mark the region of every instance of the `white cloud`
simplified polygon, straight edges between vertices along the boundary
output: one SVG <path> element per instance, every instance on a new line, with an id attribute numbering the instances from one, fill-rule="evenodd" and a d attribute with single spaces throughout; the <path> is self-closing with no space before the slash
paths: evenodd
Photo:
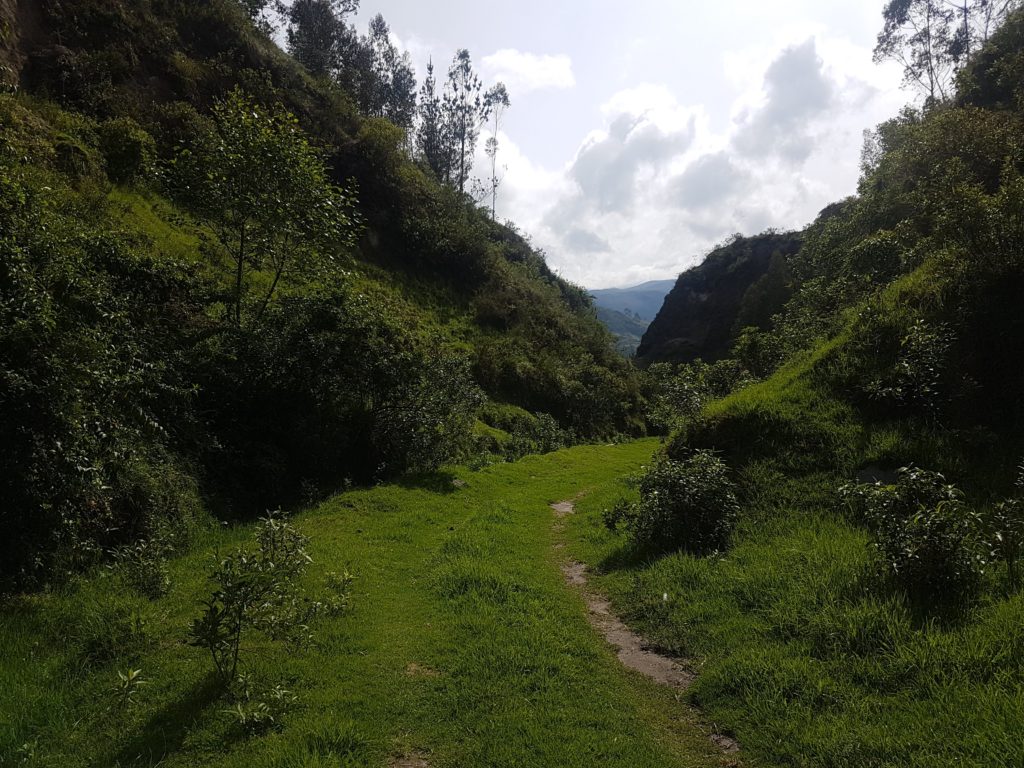
<path id="1" fill-rule="evenodd" d="M 488 82 L 496 81 L 504 83 L 508 88 L 513 99 L 518 95 L 544 89 L 561 89 L 572 88 L 576 83 L 570 57 L 566 55 L 540 55 L 512 49 L 502 49 L 482 59 L 483 74 Z"/>

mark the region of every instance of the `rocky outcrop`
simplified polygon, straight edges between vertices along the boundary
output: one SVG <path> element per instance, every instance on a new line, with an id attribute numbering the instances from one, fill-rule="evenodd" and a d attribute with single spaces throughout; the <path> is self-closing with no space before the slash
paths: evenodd
<path id="1" fill-rule="evenodd" d="M 785 274 L 785 258 L 797 252 L 802 244 L 798 234 L 770 232 L 752 237 L 736 237 L 711 252 L 702 264 L 683 273 L 665 300 L 661 310 L 644 335 L 636 355 L 642 364 L 658 362 L 684 363 L 699 359 L 712 362 L 728 356 L 741 325 L 762 325 L 763 320 L 779 309 L 788 296 Z"/>

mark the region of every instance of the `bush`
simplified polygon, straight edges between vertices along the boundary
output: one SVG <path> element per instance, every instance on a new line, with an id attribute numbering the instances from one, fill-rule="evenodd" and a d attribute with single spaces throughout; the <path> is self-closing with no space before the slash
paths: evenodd
<path id="1" fill-rule="evenodd" d="M 962 493 L 939 473 L 913 468 L 900 468 L 895 485 L 867 484 L 846 485 L 840 489 L 840 494 L 847 504 L 873 531 L 882 569 L 913 599 L 934 602 L 942 598 L 966 596 L 976 588 L 984 563 L 980 535 L 980 517 L 964 502 Z"/>
<path id="2" fill-rule="evenodd" d="M 693 552 L 704 553 L 723 548 L 727 543 L 739 510 L 734 485 L 728 476 L 728 466 L 709 450 L 696 450 L 683 462 L 661 457 L 639 480 L 640 501 L 632 503 L 621 502 L 606 515 L 605 523 L 613 530 L 623 524 L 635 545 L 665 550 L 682 548 Z"/>
<path id="3" fill-rule="evenodd" d="M 144 179 L 150 176 L 157 153 L 155 140 L 131 118 L 116 118 L 99 125 L 99 147 L 106 161 L 107 174 L 111 181 L 121 184 Z"/>
<path id="4" fill-rule="evenodd" d="M 311 639 L 310 625 L 318 615 L 338 615 L 348 609 L 352 580 L 350 573 L 328 573 L 325 585 L 325 602 L 313 601 L 301 593 L 300 581 L 312 559 L 307 552 L 308 538 L 298 532 L 280 512 L 273 512 L 261 519 L 256 531 L 257 550 L 253 552 L 243 548 L 221 561 L 211 577 L 217 587 L 206 602 L 203 615 L 194 620 L 190 632 L 190 644 L 209 650 L 215 668 L 223 684 L 228 684 L 236 679 L 243 643 L 250 634 L 258 633 L 273 639 L 298 643 Z M 260 712 L 251 716 L 260 721 Z M 245 678 L 241 678 L 245 695 Z"/>
<path id="5" fill-rule="evenodd" d="M 143 595 L 151 599 L 159 598 L 167 593 L 170 584 L 164 547 L 159 542 L 148 540 L 140 540 L 131 544 L 125 545 L 112 552 L 113 566 L 127 584 Z"/>
<path id="6" fill-rule="evenodd" d="M 298 581 L 311 559 L 306 551 L 308 540 L 277 513 L 271 513 L 262 519 L 256 534 L 258 548 L 255 553 L 242 549 L 222 560 L 211 576 L 217 587 L 205 603 L 206 609 L 202 616 L 193 621 L 190 634 L 190 644 L 209 650 L 215 668 L 222 682 L 226 684 L 235 679 L 244 638 L 255 630 L 274 637 L 297 631 L 305 618 L 297 610 Z"/>
<path id="7" fill-rule="evenodd" d="M 992 559 L 1005 562 L 1007 566 L 1009 587 L 1012 592 L 1020 587 L 1018 564 L 1024 550 L 1024 485 L 1024 467 L 1021 467 L 1017 482 L 1017 495 L 995 505 L 985 520 L 989 554 Z"/>

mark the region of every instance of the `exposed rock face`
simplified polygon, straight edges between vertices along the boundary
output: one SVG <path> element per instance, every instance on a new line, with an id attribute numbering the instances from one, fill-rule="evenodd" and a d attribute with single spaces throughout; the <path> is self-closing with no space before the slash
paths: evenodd
<path id="1" fill-rule="evenodd" d="M 0 0 L 0 85 L 7 86 L 16 85 L 21 66 L 21 59 L 18 48 L 17 0 Z"/>
<path id="2" fill-rule="evenodd" d="M 789 294 L 784 284 L 785 258 L 797 252 L 802 244 L 799 235 L 794 233 L 768 233 L 751 237 L 738 237 L 712 251 L 702 264 L 683 273 L 665 300 L 663 307 L 643 337 L 636 356 L 643 365 L 658 362 L 686 363 L 699 358 L 711 362 L 727 357 L 741 325 L 763 325 L 767 317 L 779 309 Z"/>

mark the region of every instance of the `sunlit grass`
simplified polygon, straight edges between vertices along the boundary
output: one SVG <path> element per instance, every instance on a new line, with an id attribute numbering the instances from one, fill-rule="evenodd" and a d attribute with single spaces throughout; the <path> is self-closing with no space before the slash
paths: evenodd
<path id="1" fill-rule="evenodd" d="M 590 629 L 581 599 L 564 585 L 553 548 L 553 519 L 547 503 L 608 487 L 646 461 L 657 444 L 649 441 L 617 446 L 583 447 L 472 472 L 462 470 L 409 483 L 347 493 L 299 516 L 296 523 L 311 539 L 310 595 L 324 573 L 349 568 L 356 576 L 351 612 L 318 624 L 314 645 L 296 650 L 270 641 L 251 645 L 243 658 L 246 671 L 269 683 L 280 683 L 300 697 L 278 730 L 251 738 L 240 731 L 210 676 L 211 664 L 202 651 L 186 644 L 187 628 L 209 586 L 205 578 L 216 552 L 227 552 L 252 535 L 246 526 L 214 533 L 210 544 L 172 563 L 173 589 L 154 603 L 128 594 L 114 576 L 96 575 L 68 591 L 24 600 L 5 609 L 1 632 L 5 650 L 0 666 L 0 750 L 8 764 L 51 766 L 135 765 L 190 766 L 382 766 L 389 755 L 423 754 L 433 766 L 631 766 L 714 765 L 719 761 L 702 725 L 666 691 L 621 668 L 611 649 Z M 133 708 L 118 709 L 112 695 L 117 669 L 140 668 L 146 681 Z M 111 623 L 96 613 L 141 620 L 139 632 L 107 637 Z"/>

